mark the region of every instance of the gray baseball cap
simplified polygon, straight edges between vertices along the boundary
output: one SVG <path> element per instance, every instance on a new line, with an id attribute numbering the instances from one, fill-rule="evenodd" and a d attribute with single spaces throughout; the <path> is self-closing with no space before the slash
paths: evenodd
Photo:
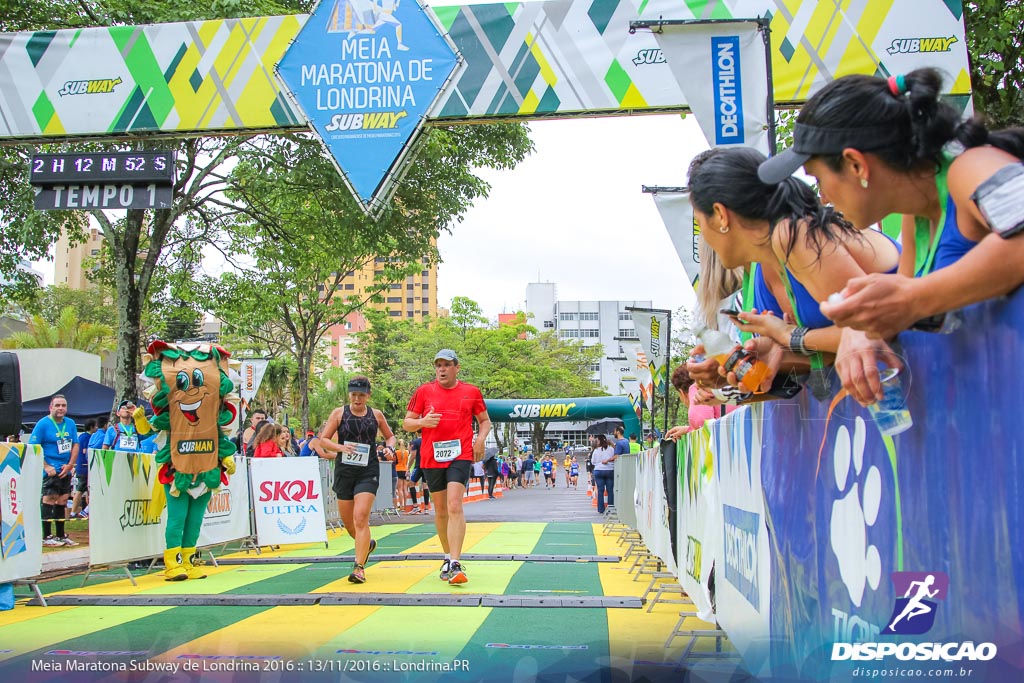
<path id="1" fill-rule="evenodd" d="M 458 359 L 457 355 L 454 350 L 448 349 L 441 349 L 435 356 L 434 361 L 441 360 L 447 360 L 452 362 L 458 364 Z"/>

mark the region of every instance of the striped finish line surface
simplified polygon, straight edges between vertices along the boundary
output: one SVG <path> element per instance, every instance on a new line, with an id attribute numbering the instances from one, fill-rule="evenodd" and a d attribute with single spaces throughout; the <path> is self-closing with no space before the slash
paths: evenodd
<path id="1" fill-rule="evenodd" d="M 582 522 L 528 523 L 469 523 L 464 547 L 469 583 L 454 587 L 438 579 L 439 560 L 417 558 L 442 552 L 432 524 L 378 526 L 371 529 L 379 544 L 366 567 L 367 584 L 348 583 L 353 543 L 349 536 L 332 533 L 328 545 L 288 546 L 260 555 L 260 563 L 228 564 L 225 560 L 247 559 L 245 552 L 223 557 L 204 580 L 166 583 L 158 573 L 138 577 L 136 587 L 125 578 L 92 577 L 86 586 L 59 590 L 43 585 L 49 607 L 31 606 L 22 598 L 13 611 L 0 612 L 0 680 L 27 683 L 39 681 L 210 681 L 475 680 L 680 680 L 676 664 L 687 643 L 682 637 L 663 647 L 679 618 L 679 605 L 657 603 L 651 612 L 637 608 L 649 578 L 634 580 L 629 561 L 614 561 L 623 550 L 596 525 Z M 498 556 L 516 559 L 468 560 L 471 556 Z M 711 627 L 693 618 L 691 628 Z M 550 559 L 534 561 L 518 559 L 532 555 Z M 62 581 L 78 587 L 82 578 Z M 696 649 L 714 649 L 713 640 Z"/>

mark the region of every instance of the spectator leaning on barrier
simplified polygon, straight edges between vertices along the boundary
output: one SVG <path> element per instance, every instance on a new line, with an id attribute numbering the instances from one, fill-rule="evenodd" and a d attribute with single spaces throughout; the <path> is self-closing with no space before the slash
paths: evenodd
<path id="1" fill-rule="evenodd" d="M 285 457 L 287 448 L 289 448 L 290 435 L 286 427 L 274 424 L 259 429 L 252 444 L 252 457 L 258 458 L 277 457 Z"/>
<path id="2" fill-rule="evenodd" d="M 761 165 L 760 174 L 767 182 L 777 182 L 803 165 L 805 172 L 816 178 L 824 199 L 834 204 L 859 229 L 866 230 L 881 220 L 888 230 L 900 229 L 905 250 L 898 275 L 874 274 L 850 280 L 840 291 L 840 301 L 822 303 L 821 311 L 839 325 L 866 332 L 872 338 L 866 341 L 844 335 L 836 368 L 845 386 L 862 405 L 882 398 L 877 359 L 898 364 L 881 341 L 919 322 L 934 330 L 942 320 L 923 320 L 1013 291 L 1024 282 L 1024 209 L 1019 200 L 1024 188 L 1024 128 L 991 133 L 977 120 L 962 121 L 958 109 L 941 99 L 942 77 L 938 70 L 927 68 L 889 77 L 847 76 L 833 81 L 808 100 L 795 122 L 793 147 Z M 965 149 L 957 157 L 952 156 L 951 142 Z"/>
<path id="3" fill-rule="evenodd" d="M 66 398 L 58 393 L 51 398 L 48 415 L 39 421 L 33 429 L 28 443 L 41 446 L 44 458 L 44 477 L 42 485 L 41 514 L 44 540 L 42 545 L 51 547 L 79 545 L 68 537 L 65 531 L 65 519 L 68 499 L 71 493 L 71 480 L 79 454 L 76 423 L 66 417 L 68 406 Z M 56 523 L 56 534 L 51 533 L 51 521 Z"/>

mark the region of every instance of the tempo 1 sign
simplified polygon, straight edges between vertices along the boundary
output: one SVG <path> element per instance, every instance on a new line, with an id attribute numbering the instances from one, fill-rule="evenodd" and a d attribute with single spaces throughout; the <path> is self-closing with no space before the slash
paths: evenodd
<path id="1" fill-rule="evenodd" d="M 34 203 L 35 210 L 65 210 L 170 208 L 173 201 L 173 188 L 169 186 L 161 186 L 151 183 L 147 185 L 115 184 L 66 184 L 37 187 Z"/>
<path id="2" fill-rule="evenodd" d="M 169 208 L 173 201 L 173 186 L 175 175 L 175 158 L 173 152 L 159 151 L 140 152 L 110 152 L 33 155 L 30 165 L 30 183 L 36 190 L 34 206 L 38 210 L 140 209 L 151 208 Z"/>

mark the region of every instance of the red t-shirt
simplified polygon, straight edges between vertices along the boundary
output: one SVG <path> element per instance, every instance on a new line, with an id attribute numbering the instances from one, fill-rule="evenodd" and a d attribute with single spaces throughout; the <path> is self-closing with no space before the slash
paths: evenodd
<path id="1" fill-rule="evenodd" d="M 480 391 L 476 386 L 460 382 L 450 389 L 442 387 L 435 381 L 422 385 L 414 392 L 406 410 L 423 416 L 431 412 L 441 413 L 441 420 L 436 428 L 422 428 L 422 444 L 420 450 L 420 468 L 447 468 L 448 462 L 437 463 L 434 458 L 434 443 L 438 442 L 458 439 L 461 443 L 461 454 L 455 459 L 473 461 L 473 430 L 472 425 L 473 417 L 485 411 L 486 407 Z"/>
<path id="2" fill-rule="evenodd" d="M 283 457 L 283 453 L 277 443 L 271 440 L 261 443 L 256 447 L 252 457 L 256 458 L 269 457 Z"/>

